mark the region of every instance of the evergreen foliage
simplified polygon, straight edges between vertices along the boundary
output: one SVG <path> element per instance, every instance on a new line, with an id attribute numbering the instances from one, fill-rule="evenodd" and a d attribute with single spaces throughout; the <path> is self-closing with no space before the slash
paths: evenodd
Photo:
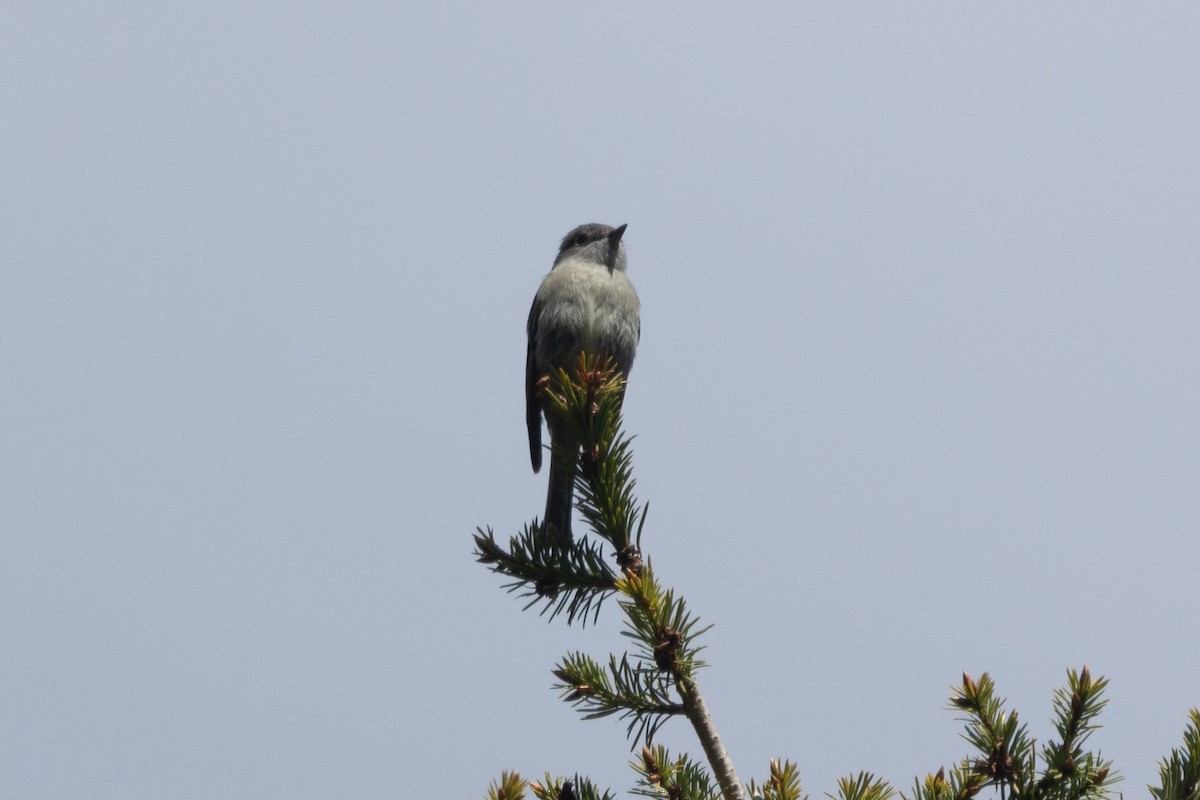
<path id="1" fill-rule="evenodd" d="M 595 621 L 606 598 L 616 593 L 632 648 L 630 653 L 609 656 L 605 664 L 580 651 L 565 655 L 553 671 L 560 697 L 587 719 L 615 716 L 626 723 L 626 735 L 640 756 L 629 763 L 637 776 L 634 795 L 675 800 L 806 800 L 794 762 L 771 760 L 765 781 L 740 783 L 703 701 L 696 675 L 702 667 L 700 638 L 708 629 L 688 609 L 683 597 L 660 583 L 640 547 L 647 509 L 634 495 L 631 442 L 620 427 L 625 381 L 609 359 L 582 355 L 573 373 L 561 370 L 541 382 L 552 412 L 569 421 L 581 446 L 576 477 L 576 504 L 592 533 L 567 543 L 536 520 L 502 545 L 490 528 L 475 531 L 476 559 L 506 579 L 505 588 L 553 619 L 565 613 L 567 623 Z M 1057 737 L 1039 746 L 1013 709 L 1008 711 L 986 672 L 977 681 L 965 674 L 949 699 L 949 707 L 961 713 L 970 753 L 953 766 L 915 780 L 910 792 L 896 791 L 889 783 L 866 772 L 838 780 L 836 800 L 970 800 L 989 788 L 1002 800 L 1108 800 L 1119 777 L 1111 762 L 1086 746 L 1104 706 L 1107 679 L 1092 676 L 1086 667 L 1068 671 L 1066 686 L 1054 692 L 1051 720 Z M 1183 745 L 1160 763 L 1160 786 L 1148 788 L 1153 800 L 1200 800 L 1200 710 L 1191 710 Z M 488 800 L 522 800 L 528 791 L 538 800 L 608 800 L 616 796 L 595 786 L 585 777 L 546 776 L 542 781 L 525 781 L 515 772 L 505 772 L 488 788 Z M 686 754 L 673 756 L 653 739 L 660 728 L 674 717 L 685 717 L 695 730 L 706 758 L 703 763 Z"/>

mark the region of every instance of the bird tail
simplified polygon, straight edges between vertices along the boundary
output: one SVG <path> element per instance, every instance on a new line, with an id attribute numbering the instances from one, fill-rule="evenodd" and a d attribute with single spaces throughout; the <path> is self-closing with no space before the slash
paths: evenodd
<path id="1" fill-rule="evenodd" d="M 576 455 L 563 453 L 554 448 L 551 458 L 544 523 L 557 528 L 566 543 L 570 543 L 572 539 L 571 525 L 573 509 L 573 497 Z"/>

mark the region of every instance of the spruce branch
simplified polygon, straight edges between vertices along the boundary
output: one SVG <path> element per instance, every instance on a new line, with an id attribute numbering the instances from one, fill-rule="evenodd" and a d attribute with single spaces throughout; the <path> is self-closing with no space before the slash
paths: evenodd
<path id="1" fill-rule="evenodd" d="M 1103 677 L 1094 679 L 1085 665 L 1079 672 L 1068 670 L 1068 687 L 1056 689 L 1053 704 L 1056 717 L 1054 724 L 1060 738 L 1045 745 L 1042 750 L 1042 758 L 1046 769 L 1034 787 L 1033 796 L 1037 798 L 1062 798 L 1066 800 L 1082 800 L 1086 798 L 1099 798 L 1107 795 L 1106 786 L 1119 779 L 1111 771 L 1111 762 L 1083 749 L 1083 745 L 1098 726 L 1094 720 L 1107 703 L 1102 694 L 1108 683 Z"/>
<path id="2" fill-rule="evenodd" d="M 687 716 L 701 742 L 702 747 L 721 787 L 725 800 L 742 800 L 744 793 L 731 760 L 721 741 L 716 727 L 710 716 L 698 685 L 690 678 L 681 681 L 677 687 L 683 698 Z"/>
<path id="3" fill-rule="evenodd" d="M 683 705 L 673 701 L 670 693 L 671 685 L 662 673 L 637 662 L 631 663 L 626 655 L 619 660 L 612 655 L 607 670 L 585 654 L 575 653 L 567 656 L 553 673 L 560 682 L 554 687 L 560 690 L 560 696 L 582 713 L 584 719 L 594 719 L 616 714 L 629 721 L 627 735 L 635 741 L 649 741 L 669 717 L 683 713 Z"/>
<path id="4" fill-rule="evenodd" d="M 617 588 L 623 598 L 618 602 L 626 614 L 627 629 L 623 634 L 634 640 L 644 662 L 651 663 L 662 674 L 668 677 L 682 700 L 683 709 L 698 737 L 709 763 L 726 798 L 742 798 L 742 787 L 709 713 L 694 675 L 704 664 L 697 656 L 703 648 L 695 642 L 711 626 L 699 627 L 699 621 L 690 614 L 683 599 L 659 583 L 652 568 L 648 564 L 639 575 L 629 570 L 617 583 Z"/>
<path id="5" fill-rule="evenodd" d="M 594 535 L 567 542 L 535 521 L 502 545 L 491 528 L 475 530 L 476 560 L 509 579 L 504 588 L 528 600 L 526 608 L 542 603 L 541 613 L 553 618 L 565 612 L 568 623 L 597 617 L 603 599 L 615 592 L 626 622 L 623 634 L 634 642 L 631 654 L 609 657 L 607 667 L 581 652 L 568 654 L 553 671 L 562 698 L 589 720 L 614 715 L 628 722 L 626 733 L 635 747 L 642 742 L 641 759 L 630 762 L 639 775 L 636 795 L 699 800 L 804 800 L 795 764 L 771 760 L 769 780 L 741 786 L 708 711 L 695 676 L 702 667 L 700 637 L 707 631 L 674 591 L 663 586 L 640 549 L 647 506 L 638 506 L 633 490 L 631 442 L 620 430 L 620 405 L 626 384 L 609 360 L 580 357 L 574 376 L 562 370 L 540 382 L 550 401 L 548 411 L 568 420 L 580 450 L 575 478 L 577 505 Z M 976 681 L 965 673 L 950 699 L 950 706 L 964 714 L 964 738 L 975 752 L 952 767 L 915 780 L 910 794 L 900 793 L 867 771 L 838 781 L 837 800 L 956 800 L 972 800 L 986 787 L 996 787 L 1002 800 L 1107 800 L 1118 777 L 1109 761 L 1085 747 L 1106 704 L 1107 679 L 1093 677 L 1087 667 L 1067 672 L 1067 685 L 1054 693 L 1052 723 L 1057 735 L 1039 748 L 1015 711 L 1006 711 L 989 674 Z M 1154 800 L 1200 800 L 1200 710 L 1191 710 L 1183 745 L 1160 763 L 1160 786 L 1148 788 Z M 612 797 L 578 775 L 527 782 L 507 771 L 488 788 L 488 800 L 523 800 L 527 788 L 539 800 L 607 800 Z M 653 740 L 659 728 L 675 716 L 686 716 L 699 737 L 710 769 L 684 755 L 674 758 Z"/>
<path id="6" fill-rule="evenodd" d="M 993 785 L 999 789 L 1001 798 L 1016 800 L 1102 800 L 1110 795 L 1109 787 L 1119 779 L 1110 762 L 1083 748 L 1084 743 L 1098 726 L 1094 720 L 1107 702 L 1102 696 L 1108 680 L 1093 678 L 1086 666 L 1078 672 L 1069 669 L 1067 687 L 1056 691 L 1054 701 L 1054 726 L 1060 738 L 1043 746 L 1041 752 L 1045 766 L 1040 776 L 1036 774 L 1036 748 L 1025 726 L 1018 723 L 1017 712 L 1005 713 L 1003 700 L 996 697 L 994 683 L 986 673 L 976 682 L 966 673 L 950 699 L 951 707 L 967 712 L 965 738 L 977 752 L 976 757 L 964 759 L 959 773 L 970 773 L 971 781 L 959 784 L 962 789 L 976 792 L 984 786 Z M 928 800 L 929 794 L 913 796 Z"/>
<path id="7" fill-rule="evenodd" d="M 630 762 L 630 766 L 639 774 L 638 786 L 632 791 L 636 795 L 653 798 L 675 798 L 691 800 L 716 800 L 720 797 L 704 767 L 683 754 L 673 760 L 666 748 L 660 745 L 643 747 L 640 758 Z"/>
<path id="8" fill-rule="evenodd" d="M 569 625 L 579 618 L 586 624 L 589 614 L 594 622 L 603 600 L 615 590 L 616 573 L 605 560 L 602 547 L 586 539 L 564 544 L 560 536 L 540 525 L 526 525 L 521 534 L 510 537 L 507 548 L 500 546 L 492 529 L 477 529 L 475 537 L 475 553 L 477 561 L 488 566 L 492 571 L 513 579 L 503 586 L 509 592 L 530 600 L 524 608 L 543 602 L 542 614 L 548 613 L 552 619 L 565 611 Z"/>
<path id="9" fill-rule="evenodd" d="M 615 715 L 628 720 L 627 734 L 636 748 L 639 741 L 649 745 L 658 729 L 672 716 L 685 715 L 696 730 L 726 800 L 740 800 L 744 793 L 706 708 L 694 675 L 701 666 L 699 638 L 706 630 L 688 610 L 682 598 L 660 584 L 640 552 L 647 507 L 639 506 L 634 492 L 631 445 L 620 426 L 625 381 L 610 358 L 580 355 L 573 374 L 561 369 L 538 381 L 548 414 L 569 425 L 570 435 L 561 439 L 578 443 L 579 453 L 558 453 L 576 464 L 575 501 L 592 534 L 569 542 L 535 522 L 501 546 L 492 530 L 477 529 L 474 543 L 477 560 L 510 579 L 505 588 L 530 599 L 527 608 L 540 602 L 552 618 L 565 611 L 568 622 L 597 617 L 601 601 L 614 590 L 620 594 L 626 629 L 623 634 L 635 642 L 633 654 L 610 658 L 607 669 L 581 653 L 568 654 L 554 671 L 560 695 L 587 719 Z M 607 564 L 603 545 L 611 546 L 617 570 Z"/>
<path id="10" fill-rule="evenodd" d="M 546 774 L 544 783 L 536 781 L 530 782 L 529 786 L 537 800 L 616 800 L 616 796 L 606 790 L 602 792 L 589 779 L 576 775 L 571 778 L 555 777 Z"/>
<path id="11" fill-rule="evenodd" d="M 489 800 L 524 800 L 527 783 L 521 779 L 518 772 L 503 771 L 499 779 L 489 785 L 487 796 Z"/>
<path id="12" fill-rule="evenodd" d="M 1184 745 L 1182 749 L 1173 748 L 1170 755 L 1159 763 L 1160 784 L 1156 787 L 1148 787 L 1154 800 L 1200 800 L 1200 709 L 1191 709 L 1189 716 L 1189 720 L 1184 733 Z"/>
<path id="13" fill-rule="evenodd" d="M 666 589 L 659 583 L 651 566 L 646 564 L 640 574 L 630 571 L 616 581 L 615 587 L 622 597 L 619 603 L 626 616 L 624 635 L 634 641 L 643 658 L 652 662 L 678 682 L 693 678 L 696 671 L 706 665 L 697 656 L 704 648 L 695 641 L 712 626 L 699 627 L 699 621 L 690 614 L 682 597 L 678 597 L 674 590 Z"/>
<path id="14" fill-rule="evenodd" d="M 989 675 L 983 674 L 977 683 L 964 672 L 962 686 L 957 688 L 950 700 L 951 706 L 967 712 L 966 729 L 963 736 L 980 755 L 970 764 L 975 773 L 1000 789 L 1001 797 L 1006 798 L 1010 792 L 1014 799 L 1022 795 L 1031 773 L 1034 746 L 1025 725 L 1019 724 L 1016 710 L 1005 715 L 1002 700 L 995 696 L 993 683 Z"/>
<path id="15" fill-rule="evenodd" d="M 646 509 L 638 506 L 633 491 L 631 441 L 620 432 L 620 408 L 626 383 L 611 358 L 594 358 L 581 353 L 574 377 L 563 369 L 539 382 L 550 403 L 549 412 L 570 423 L 573 441 L 579 442 L 582 455 L 564 454 L 580 463 L 575 475 L 577 506 L 601 541 L 584 538 L 567 543 L 536 520 L 502 547 L 491 528 L 476 528 L 475 558 L 495 572 L 513 579 L 504 587 L 529 601 L 526 608 L 543 601 L 542 613 L 554 618 L 565 611 L 568 623 L 596 621 L 603 601 L 615 588 L 617 572 L 606 560 L 603 541 L 612 546 L 616 569 L 637 573 L 643 568 L 639 542 Z"/>
<path id="16" fill-rule="evenodd" d="M 567 459 L 579 462 L 575 477 L 576 505 L 594 533 L 611 544 L 617 554 L 618 564 L 622 570 L 640 567 L 640 531 L 644 521 L 645 507 L 639 507 L 634 492 L 635 481 L 632 474 L 631 438 L 625 436 L 621 429 L 621 407 L 627 382 L 610 357 L 593 357 L 581 352 L 573 375 L 562 368 L 550 377 L 542 390 L 550 405 L 547 413 L 554 414 L 571 426 L 573 441 L 580 443 L 580 454 L 566 453 Z"/>
<path id="17" fill-rule="evenodd" d="M 928 775 L 922 780 L 916 780 L 911 794 L 900 793 L 903 800 L 969 800 L 977 795 L 986 783 L 986 779 L 978 773 L 967 762 L 952 769 L 948 779 L 944 767 L 940 768 L 937 773 Z"/>
<path id="18" fill-rule="evenodd" d="M 856 776 L 839 778 L 837 795 L 827 794 L 832 800 L 890 800 L 896 793 L 889 783 L 876 777 L 869 772 L 860 772 Z"/>
<path id="19" fill-rule="evenodd" d="M 797 766 L 789 761 L 781 761 L 771 758 L 769 766 L 769 779 L 760 786 L 752 779 L 747 787 L 748 800 L 805 800 L 802 790 Z"/>

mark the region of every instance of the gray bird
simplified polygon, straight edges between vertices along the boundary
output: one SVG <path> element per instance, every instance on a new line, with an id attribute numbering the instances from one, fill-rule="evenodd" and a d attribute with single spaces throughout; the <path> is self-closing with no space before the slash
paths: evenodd
<path id="1" fill-rule="evenodd" d="M 595 223 L 576 227 L 563 239 L 552 269 L 543 280 L 534 299 L 527 323 L 528 340 L 525 384 L 527 425 L 533 471 L 538 472 L 542 464 L 541 421 L 545 408 L 536 382 L 558 368 L 573 370 L 580 352 L 611 356 L 625 377 L 629 374 L 640 338 L 640 302 L 626 274 L 626 254 L 622 239 L 626 225 L 615 228 Z M 556 527 L 567 542 L 571 540 L 574 478 L 579 448 L 567 426 L 545 413 L 552 445 L 548 491 L 543 523 Z"/>

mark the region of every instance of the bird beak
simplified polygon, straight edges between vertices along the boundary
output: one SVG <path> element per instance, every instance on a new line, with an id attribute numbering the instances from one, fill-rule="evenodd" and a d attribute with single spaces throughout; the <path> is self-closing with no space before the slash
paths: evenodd
<path id="1" fill-rule="evenodd" d="M 607 260 L 610 271 L 615 268 L 621 240 L 628 224 L 623 224 L 609 232 L 608 237 L 609 247 Z"/>

